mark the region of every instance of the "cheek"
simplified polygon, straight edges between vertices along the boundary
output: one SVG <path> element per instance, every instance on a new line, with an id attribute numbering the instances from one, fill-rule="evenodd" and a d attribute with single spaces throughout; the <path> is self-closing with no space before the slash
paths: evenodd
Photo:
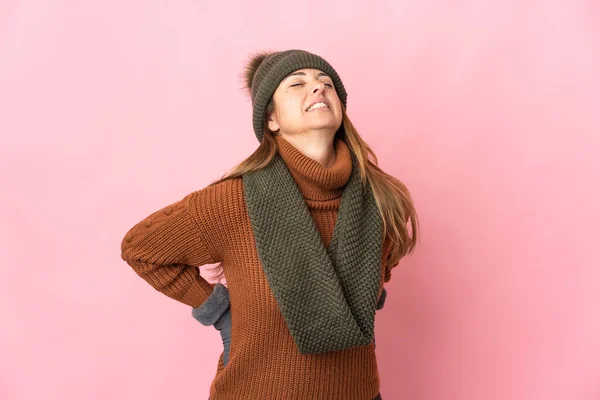
<path id="1" fill-rule="evenodd" d="M 339 98 L 336 93 L 332 91 L 333 92 L 329 92 L 329 94 L 327 97 L 327 98 L 330 102 L 330 103 L 334 105 L 336 109 L 341 109 L 341 102 Z"/>
<path id="2" fill-rule="evenodd" d="M 337 95 L 338 94 L 334 94 L 334 96 L 333 94 L 334 100 L 338 108 L 341 108 L 341 101 Z"/>
<path id="3" fill-rule="evenodd" d="M 292 96 L 288 96 L 285 100 L 285 112 L 287 116 L 292 117 L 297 116 L 301 114 L 303 110 L 302 108 L 303 102 L 301 101 L 296 97 Z"/>

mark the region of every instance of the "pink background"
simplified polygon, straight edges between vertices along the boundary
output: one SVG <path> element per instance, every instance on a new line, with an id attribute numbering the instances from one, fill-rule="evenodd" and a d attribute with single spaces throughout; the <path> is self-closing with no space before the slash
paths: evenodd
<path id="1" fill-rule="evenodd" d="M 341 1 L 321 3 L 146 1 L 5 1 L 0 2 L 0 107 L 2 207 L 2 277 L 0 281 L 0 399 L 206 399 L 221 350 L 219 333 L 194 321 L 189 308 L 155 291 L 120 258 L 120 241 L 129 228 L 152 212 L 210 183 L 251 153 L 258 144 L 251 127 L 251 105 L 241 90 L 239 75 L 247 55 L 255 50 L 301 48 L 323 55 L 337 68 L 348 90 L 348 114 L 379 157 L 382 168 L 405 182 L 412 191 L 422 222 L 422 241 L 416 253 L 394 269 L 385 308 L 377 314 L 376 333 L 383 399 L 589 400 L 600 398 L 600 264 L 598 254 L 600 147 L 600 7 L 596 1 L 391 1 L 385 2 Z"/>

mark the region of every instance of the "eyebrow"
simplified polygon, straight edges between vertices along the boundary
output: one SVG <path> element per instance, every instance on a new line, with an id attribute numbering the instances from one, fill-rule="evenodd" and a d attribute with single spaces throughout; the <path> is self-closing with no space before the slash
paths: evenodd
<path id="1" fill-rule="evenodd" d="M 295 72 L 290 74 L 284 78 L 284 80 L 288 79 L 288 78 L 293 76 L 298 75 L 306 76 L 306 73 L 299 71 L 300 72 Z M 317 77 L 325 76 L 331 78 L 329 75 L 324 72 L 319 72 L 317 75 Z"/>

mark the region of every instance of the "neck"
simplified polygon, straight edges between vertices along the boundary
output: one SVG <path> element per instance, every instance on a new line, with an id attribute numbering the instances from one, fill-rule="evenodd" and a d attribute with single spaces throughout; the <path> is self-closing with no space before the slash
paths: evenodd
<path id="1" fill-rule="evenodd" d="M 334 159 L 330 166 L 326 167 L 317 161 L 307 156 L 281 136 L 276 136 L 278 151 L 294 179 L 303 196 L 306 200 L 325 201 L 336 199 L 340 197 L 346 184 L 350 177 L 352 172 L 352 164 L 351 151 L 341 138 L 335 139 L 334 146 Z"/>
<path id="2" fill-rule="evenodd" d="M 332 166 L 336 158 L 334 142 L 335 132 L 332 134 L 323 134 L 323 132 L 312 132 L 307 134 L 297 135 L 289 135 L 281 132 L 281 137 L 294 146 L 299 151 L 306 156 L 320 163 L 323 167 L 328 168 Z"/>

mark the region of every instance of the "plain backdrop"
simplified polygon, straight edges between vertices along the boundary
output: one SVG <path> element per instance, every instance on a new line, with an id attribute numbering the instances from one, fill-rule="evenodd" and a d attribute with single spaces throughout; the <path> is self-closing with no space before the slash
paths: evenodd
<path id="1" fill-rule="evenodd" d="M 414 254 L 402 260 L 387 285 L 388 300 L 376 319 L 377 355 L 384 400 L 591 400 L 600 398 L 599 230 L 600 189 L 600 4 L 596 1 L 328 1 L 320 2 L 236 1 L 5 1 L 0 1 L 1 264 L 0 291 L 0 399 L 206 399 L 222 348 L 218 332 L 193 320 L 190 308 L 155 291 L 120 258 L 120 243 L 128 229 L 154 211 L 208 185 L 253 152 L 258 145 L 251 126 L 251 103 L 243 91 L 240 76 L 246 58 L 255 51 L 300 48 L 322 55 L 337 69 L 348 91 L 348 113 L 360 133 L 376 152 L 381 168 L 403 181 L 411 190 L 422 224 L 422 241 Z"/>

